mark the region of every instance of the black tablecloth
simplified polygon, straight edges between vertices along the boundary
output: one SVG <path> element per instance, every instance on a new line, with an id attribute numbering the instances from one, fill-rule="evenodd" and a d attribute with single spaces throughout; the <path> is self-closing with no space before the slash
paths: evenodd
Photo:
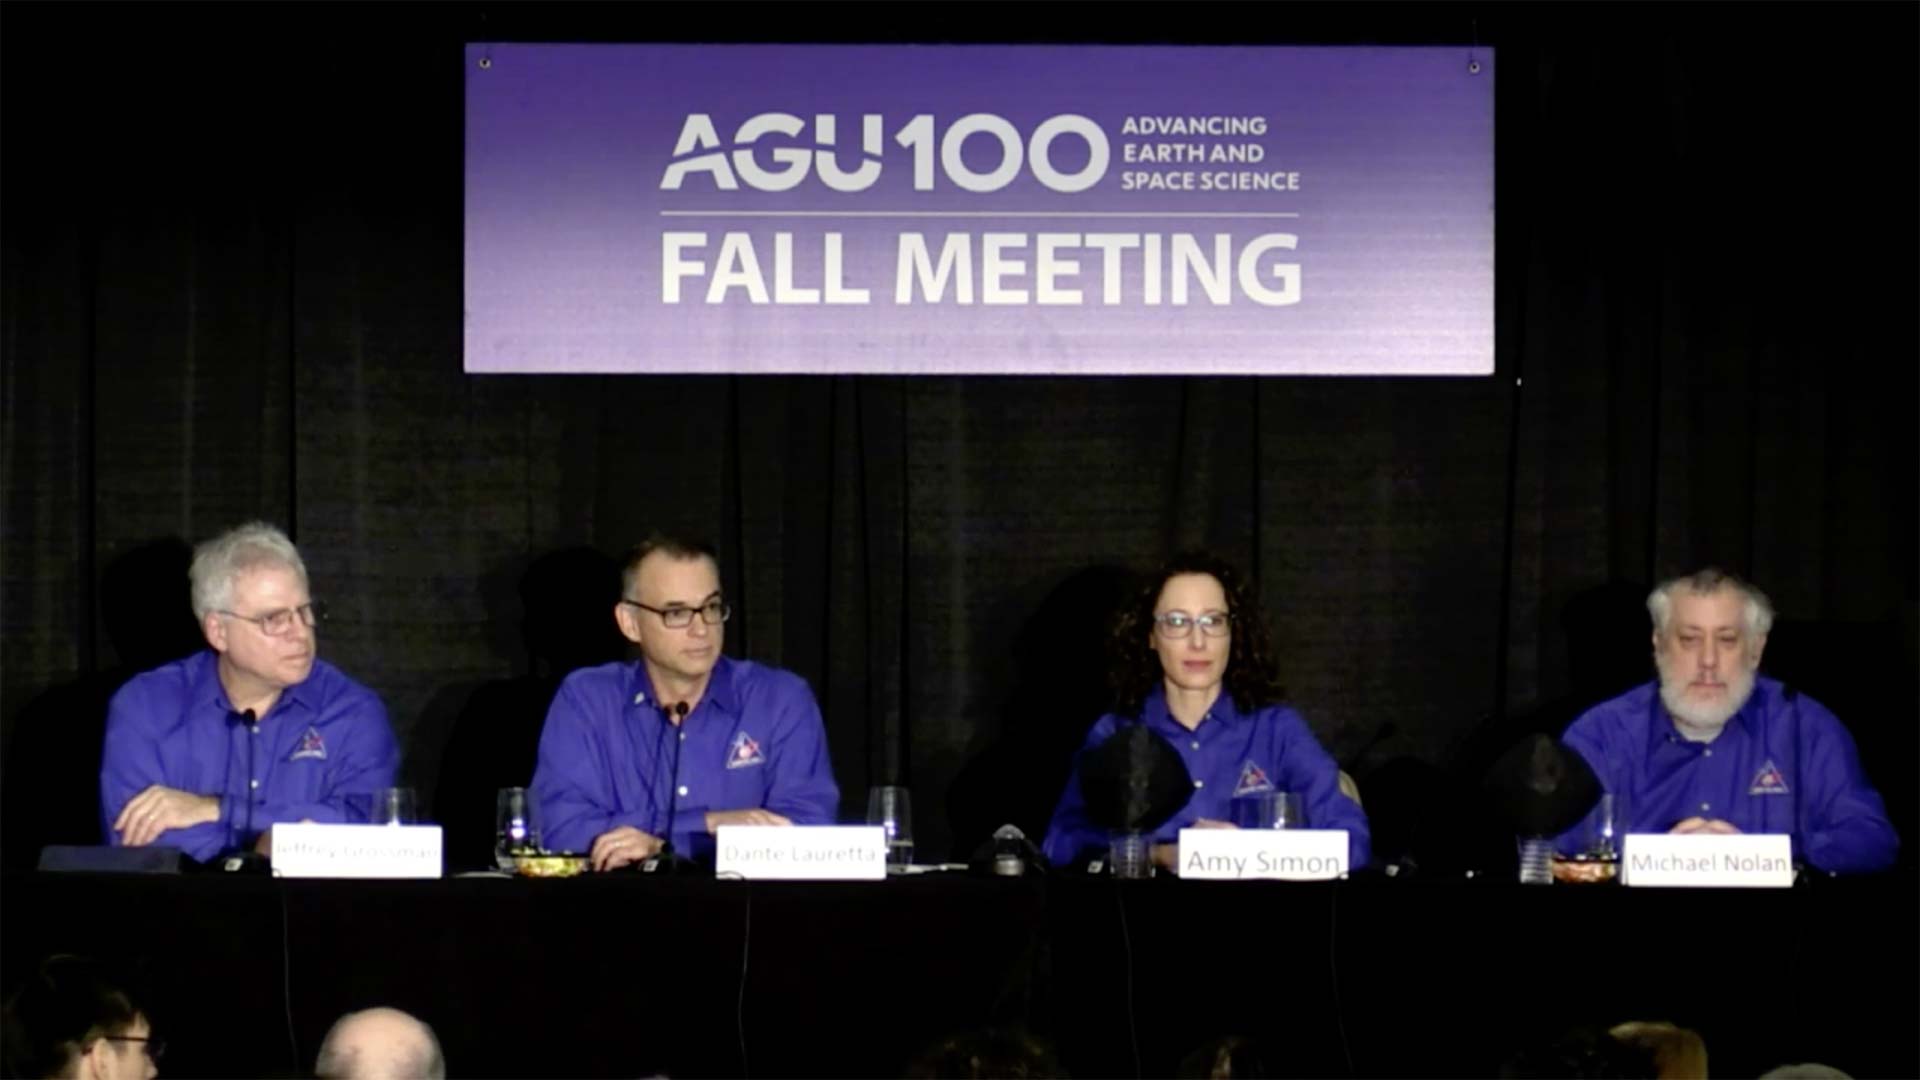
<path id="1" fill-rule="evenodd" d="M 1528 1036 L 1574 1023 L 1666 1018 L 1703 1032 L 1717 1076 L 1753 1075 L 1783 1061 L 1822 1060 L 1860 1076 L 1920 1074 L 1912 1023 L 1920 1011 L 1915 886 L 1911 879 L 1822 880 L 1789 891 L 1643 890 L 1372 878 L 1326 885 L 929 876 L 874 883 L 747 883 L 618 875 L 551 881 L 327 882 L 203 876 L 39 875 L 5 877 L 2 965 L 9 989 L 44 955 L 58 950 L 129 959 L 144 967 L 173 1075 L 289 1075 L 308 1067 L 327 1026 L 343 1011 L 384 1003 L 413 1011 L 437 1027 L 454 1075 L 898 1075 L 915 1054 L 945 1035 L 990 1024 L 1023 1024 L 1052 1041 L 1075 1076 L 1170 1075 L 1184 1054 L 1223 1034 L 1260 1038 L 1274 1067 L 1298 1075 L 1485 1075 Z"/>

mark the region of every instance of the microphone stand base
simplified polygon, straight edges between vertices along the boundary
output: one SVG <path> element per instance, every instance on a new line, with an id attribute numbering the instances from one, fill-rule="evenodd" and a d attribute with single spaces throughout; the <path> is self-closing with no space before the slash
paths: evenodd
<path id="1" fill-rule="evenodd" d="M 636 865 L 642 874 L 658 876 L 682 876 L 697 873 L 697 866 L 689 859 L 674 852 L 663 852 L 643 860 Z"/>

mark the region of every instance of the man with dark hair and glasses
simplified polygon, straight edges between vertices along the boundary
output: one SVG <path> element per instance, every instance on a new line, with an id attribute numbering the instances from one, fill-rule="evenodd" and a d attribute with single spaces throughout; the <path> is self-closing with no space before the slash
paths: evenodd
<path id="1" fill-rule="evenodd" d="M 101 772 L 101 811 L 106 838 L 114 845 L 166 844 L 204 861 L 227 850 L 266 848 L 273 823 L 348 820 L 347 799 L 392 785 L 400 755 L 383 706 L 377 696 L 316 656 L 318 623 L 325 610 L 310 598 L 306 568 L 296 548 L 278 528 L 259 522 L 243 525 L 198 546 L 190 571 L 193 607 L 209 649 L 134 677 L 116 694 L 110 705 Z"/>
<path id="2" fill-rule="evenodd" d="M 668 838 L 677 854 L 705 857 L 713 851 L 712 834 L 722 825 L 828 824 L 835 820 L 839 797 L 831 769 L 820 711 L 805 680 L 789 672 L 724 656 L 722 649 L 730 608 L 721 589 L 717 559 L 710 545 L 655 535 L 628 554 L 623 575 L 623 596 L 613 609 L 620 631 L 639 648 L 640 660 L 579 670 L 564 681 L 549 711 L 540 741 L 534 787 L 545 822 L 545 843 L 552 849 L 588 852 L 595 870 L 616 869 L 656 856 Z"/>
<path id="3" fill-rule="evenodd" d="M 98 964 L 72 955 L 47 958 L 29 981 L 7 1001 L 4 1013 L 4 1076 L 28 1078 L 70 1077 L 85 1080 L 153 1080 L 165 1044 L 153 1035 L 150 1023 L 132 996 Z"/>

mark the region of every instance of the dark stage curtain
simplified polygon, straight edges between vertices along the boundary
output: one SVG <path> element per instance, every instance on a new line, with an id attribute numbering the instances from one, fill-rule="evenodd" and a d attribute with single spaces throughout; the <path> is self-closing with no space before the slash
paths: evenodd
<path id="1" fill-rule="evenodd" d="M 1643 592 L 1652 579 L 1714 561 L 1754 577 L 1784 613 L 1768 658 L 1849 720 L 1912 845 L 1916 645 L 1915 8 L 1831 8 L 1426 10 L 1425 41 L 1481 40 L 1498 48 L 1498 376 L 1474 379 L 468 377 L 461 372 L 461 38 L 483 37 L 468 8 L 330 8 L 272 17 L 250 10 L 9 10 L 4 38 L 3 592 L 6 800 L 64 812 L 8 815 L 8 859 L 27 858 L 57 817 L 88 833 L 103 700 L 131 672 L 187 648 L 183 545 L 255 516 L 289 527 L 333 613 L 323 651 L 386 698 L 412 780 L 454 815 L 522 771 L 553 683 L 568 667 L 609 656 L 606 561 L 654 527 L 712 536 L 737 610 L 728 650 L 800 671 L 819 694 L 849 815 L 873 783 L 911 783 L 924 853 L 966 848 L 1004 820 L 1041 829 L 1084 728 L 1103 709 L 1102 622 L 1128 576 L 1187 544 L 1213 546 L 1257 576 L 1297 705 L 1387 818 L 1513 732 L 1648 675 Z M 1380 40 L 1383 8 L 1327 40 Z"/>

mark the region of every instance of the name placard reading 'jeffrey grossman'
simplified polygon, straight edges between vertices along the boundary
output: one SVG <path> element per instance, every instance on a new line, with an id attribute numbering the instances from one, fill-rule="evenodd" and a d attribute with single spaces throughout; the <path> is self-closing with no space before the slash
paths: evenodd
<path id="1" fill-rule="evenodd" d="M 439 825 L 381 825 L 301 823 L 273 826 L 271 866 L 275 876 L 313 878 L 439 878 L 442 873 L 442 831 Z"/>
<path id="2" fill-rule="evenodd" d="M 1268 829 L 1182 829 L 1179 834 L 1179 877 L 1208 880 L 1329 880 L 1344 877 L 1348 873 L 1349 841 L 1347 830 Z"/>
<path id="3" fill-rule="evenodd" d="M 717 829 L 716 877 L 777 880 L 882 880 L 886 878 L 886 834 L 883 826 L 747 826 L 725 825 Z"/>
<path id="4" fill-rule="evenodd" d="M 1624 841 L 1620 880 L 1628 886 L 1659 887 L 1790 887 L 1794 880 L 1790 837 L 1784 834 L 1628 834 Z"/>

